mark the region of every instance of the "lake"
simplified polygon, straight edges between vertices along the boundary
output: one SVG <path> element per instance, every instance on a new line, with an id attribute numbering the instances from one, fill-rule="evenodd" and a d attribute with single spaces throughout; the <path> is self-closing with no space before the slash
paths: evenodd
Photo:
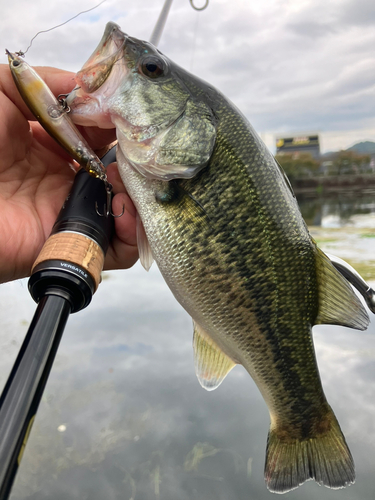
<path id="1" fill-rule="evenodd" d="M 195 377 L 192 347 L 192 321 L 176 302 L 154 265 L 147 274 L 138 263 L 130 270 L 104 273 L 103 282 L 87 309 L 70 317 L 41 403 L 13 489 L 11 499 L 170 500 L 260 500 L 273 498 L 264 485 L 263 472 L 269 417 L 267 408 L 255 384 L 242 367 L 237 366 L 218 389 L 212 392 L 203 391 Z M 363 332 L 336 326 L 316 326 L 313 331 L 317 357 L 325 393 L 336 414 L 355 460 L 357 477 L 355 485 L 342 490 L 329 490 L 311 481 L 284 495 L 284 499 L 373 500 L 375 488 L 375 321 Z M 322 249 L 348 260 L 375 286 L 375 204 L 370 198 L 300 202 L 311 232 Z M 4 385 L 36 307 L 27 290 L 27 279 L 0 286 L 1 311 L 0 316 L 0 387 Z"/>

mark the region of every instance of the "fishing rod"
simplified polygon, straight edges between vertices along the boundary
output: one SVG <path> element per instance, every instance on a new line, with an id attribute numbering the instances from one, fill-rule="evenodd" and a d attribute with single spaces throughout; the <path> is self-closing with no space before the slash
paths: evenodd
<path id="1" fill-rule="evenodd" d="M 92 176 L 83 169 L 77 173 L 71 190 L 54 225 L 51 233 L 34 264 L 28 286 L 31 295 L 38 305 L 24 341 L 0 398 L 0 500 L 8 499 L 26 444 L 63 332 L 70 314 L 81 310 L 88 306 L 99 284 L 105 256 L 114 230 L 114 218 L 108 206 L 108 192 L 103 181 Z M 115 160 L 115 146 L 101 159 L 105 166 Z M 99 207 L 104 207 L 102 215 L 99 211 Z"/>
<path id="2" fill-rule="evenodd" d="M 167 19 L 173 0 L 165 0 L 163 7 L 156 24 L 150 38 L 150 42 L 156 47 L 158 45 L 166 23 Z M 194 10 L 200 11 L 206 9 L 210 0 L 205 0 L 205 4 L 201 7 L 197 7 L 192 0 L 189 1 Z"/>

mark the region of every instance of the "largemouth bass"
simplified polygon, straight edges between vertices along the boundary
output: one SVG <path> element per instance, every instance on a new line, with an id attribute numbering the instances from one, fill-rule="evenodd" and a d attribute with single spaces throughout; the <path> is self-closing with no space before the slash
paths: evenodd
<path id="1" fill-rule="evenodd" d="M 355 477 L 353 460 L 335 416 L 324 395 L 317 366 L 312 339 L 312 326 L 321 323 L 343 325 L 363 330 L 368 326 L 368 316 L 349 285 L 311 238 L 284 173 L 241 112 L 216 89 L 176 65 L 149 43 L 127 36 L 114 23 L 109 23 L 100 44 L 75 79 L 79 87 L 68 99 L 75 122 L 84 125 L 94 124 L 100 127 L 116 127 L 119 146 L 117 159 L 121 177 L 139 213 L 137 233 L 141 259 L 146 268 L 155 259 L 167 283 L 180 303 L 193 318 L 195 367 L 199 382 L 207 391 L 216 388 L 236 364 L 242 364 L 255 381 L 269 408 L 271 423 L 266 450 L 265 479 L 270 491 L 281 493 L 292 490 L 310 478 L 330 488 L 341 488 L 353 482 Z"/>

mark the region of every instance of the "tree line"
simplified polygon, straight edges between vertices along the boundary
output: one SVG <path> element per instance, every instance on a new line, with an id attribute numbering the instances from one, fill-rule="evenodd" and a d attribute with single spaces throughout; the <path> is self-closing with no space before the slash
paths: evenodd
<path id="1" fill-rule="evenodd" d="M 283 168 L 286 174 L 291 181 L 298 178 L 309 177 L 323 175 L 339 175 L 369 173 L 374 171 L 370 155 L 359 154 L 353 151 L 347 151 L 343 150 L 321 159 L 316 159 L 309 153 L 285 153 L 276 155 L 276 159 Z"/>

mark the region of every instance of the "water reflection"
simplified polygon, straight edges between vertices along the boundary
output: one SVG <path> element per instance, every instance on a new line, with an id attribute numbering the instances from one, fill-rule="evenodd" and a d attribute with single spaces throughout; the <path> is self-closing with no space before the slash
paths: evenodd
<path id="1" fill-rule="evenodd" d="M 336 227 L 350 226 L 375 228 L 375 195 L 371 195 L 343 193 L 329 198 L 325 197 L 308 198 L 300 197 L 298 201 L 303 216 L 307 224 L 311 226 Z"/>
<path id="2" fill-rule="evenodd" d="M 254 383 L 242 367 L 236 367 L 218 390 L 208 393 L 201 388 L 196 379 L 193 366 L 191 320 L 175 301 L 154 267 L 148 275 L 138 264 L 132 270 L 109 273 L 88 309 L 70 317 L 11 496 L 12 500 L 30 499 L 151 500 L 189 500 L 268 499 L 273 496 L 265 489 L 263 478 L 264 459 L 269 420 L 267 409 Z M 344 490 L 332 491 L 310 482 L 282 498 L 363 500 L 373 498 L 375 457 L 375 328 L 373 322 L 366 333 L 330 325 L 314 327 L 314 339 L 325 392 L 339 420 L 356 462 L 357 484 Z M 0 383 L 3 386 L 35 308 L 23 281 L 0 286 L 0 296 L 3 306 L 0 315 L 1 332 Z M 345 233 L 340 231 L 341 249 L 346 245 Z M 368 259 L 369 254 L 363 253 L 357 258 Z"/>

